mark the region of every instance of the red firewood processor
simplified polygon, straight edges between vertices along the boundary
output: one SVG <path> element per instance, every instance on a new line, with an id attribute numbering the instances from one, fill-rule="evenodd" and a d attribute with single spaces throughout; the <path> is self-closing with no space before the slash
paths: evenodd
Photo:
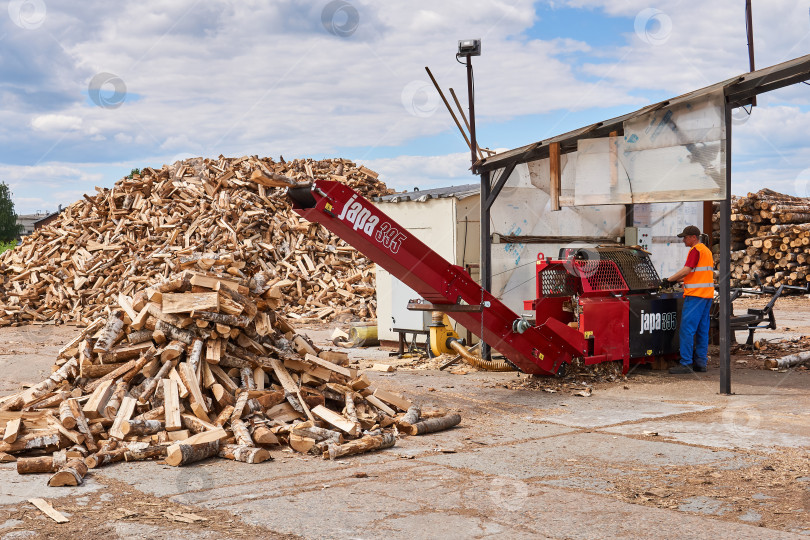
<path id="1" fill-rule="evenodd" d="M 423 300 L 411 303 L 408 308 L 444 312 L 502 354 L 509 362 L 525 373 L 543 375 L 560 375 L 574 359 L 581 358 L 588 365 L 611 361 L 622 361 L 625 374 L 631 365 L 678 357 L 678 320 L 682 301 L 680 293 L 659 290 L 660 280 L 647 251 L 617 246 L 565 250 L 558 259 L 547 259 L 540 253 L 536 266 L 536 298 L 523 304 L 535 314 L 534 321 L 518 315 L 497 298 L 480 287 L 463 268 L 448 262 L 352 189 L 335 181 L 318 180 L 311 184 L 288 188 L 288 195 L 296 212 L 310 221 L 321 224 L 417 292 Z M 431 326 L 431 344 L 434 353 L 460 351 L 459 336 L 437 318 L 437 323 Z"/>

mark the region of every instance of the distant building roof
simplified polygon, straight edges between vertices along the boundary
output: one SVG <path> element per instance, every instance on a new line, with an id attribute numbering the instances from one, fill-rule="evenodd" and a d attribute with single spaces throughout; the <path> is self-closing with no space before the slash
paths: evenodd
<path id="1" fill-rule="evenodd" d="M 424 202 L 430 199 L 445 198 L 455 198 L 460 199 L 472 196 L 477 196 L 480 192 L 480 184 L 466 184 L 464 185 L 452 186 L 423 190 L 417 189 L 408 192 L 391 194 L 386 196 L 372 198 L 376 202 L 391 202 L 395 203 L 409 201 Z"/>
<path id="2" fill-rule="evenodd" d="M 53 221 L 61 212 L 61 210 L 59 210 L 46 215 L 34 221 L 34 227 L 37 228 Z"/>
<path id="3" fill-rule="evenodd" d="M 60 203 L 58 210 L 54 212 L 38 212 L 34 214 L 18 214 L 16 223 L 23 225 L 23 236 L 33 233 L 35 229 L 45 225 L 54 220 L 64 209 Z"/>
<path id="4" fill-rule="evenodd" d="M 35 229 L 35 223 L 40 220 L 48 216 L 48 214 L 43 212 L 39 212 L 35 214 L 26 214 L 24 215 L 18 214 L 16 223 L 23 225 L 23 229 L 22 236 L 27 235 L 32 233 Z"/>
<path id="5" fill-rule="evenodd" d="M 29 221 L 33 222 L 43 218 L 49 215 L 49 213 L 43 212 L 39 212 L 34 214 L 18 214 L 17 217 L 18 221 Z"/>

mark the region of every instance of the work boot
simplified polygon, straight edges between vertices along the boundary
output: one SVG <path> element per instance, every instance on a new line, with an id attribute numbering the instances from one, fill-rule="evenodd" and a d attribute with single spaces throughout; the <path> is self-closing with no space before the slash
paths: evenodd
<path id="1" fill-rule="evenodd" d="M 697 364 L 693 364 L 692 369 L 695 372 L 706 372 L 707 370 L 707 366 L 698 366 Z"/>
<path id="2" fill-rule="evenodd" d="M 692 366 L 682 365 L 684 364 L 679 364 L 669 369 L 669 374 L 689 374 L 693 372 Z"/>

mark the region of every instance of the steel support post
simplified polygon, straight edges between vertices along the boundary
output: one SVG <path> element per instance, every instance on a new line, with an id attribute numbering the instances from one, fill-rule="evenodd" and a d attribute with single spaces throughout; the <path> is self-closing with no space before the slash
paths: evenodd
<path id="1" fill-rule="evenodd" d="M 491 292 L 491 252 L 490 207 L 487 203 L 491 193 L 490 172 L 483 172 L 481 176 L 480 211 L 480 273 L 481 287 L 486 291 Z M 483 337 L 481 352 L 484 359 L 491 359 L 491 349 L 489 345 L 483 342 Z"/>
<path id="2" fill-rule="evenodd" d="M 730 352 L 731 340 L 730 318 L 731 314 L 730 289 L 730 239 L 731 195 L 732 150 L 732 129 L 731 108 L 730 104 L 726 103 L 725 110 L 725 123 L 726 139 L 725 156 L 726 160 L 725 199 L 721 202 L 720 211 L 720 240 L 719 255 L 720 259 L 718 285 L 719 283 L 719 339 L 720 394 L 731 394 Z"/>

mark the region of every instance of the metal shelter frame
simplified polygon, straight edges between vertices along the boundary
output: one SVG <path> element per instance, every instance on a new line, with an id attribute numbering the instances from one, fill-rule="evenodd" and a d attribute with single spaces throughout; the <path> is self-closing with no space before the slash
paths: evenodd
<path id="1" fill-rule="evenodd" d="M 669 106 L 689 101 L 722 90 L 725 104 L 726 152 L 726 196 L 720 205 L 720 277 L 719 284 L 720 306 L 719 329 L 720 351 L 720 394 L 731 394 L 730 368 L 731 316 L 730 287 L 730 227 L 731 205 L 732 133 L 731 111 L 737 108 L 755 104 L 757 95 L 810 80 L 810 54 L 786 62 L 740 75 L 689 93 L 642 108 L 632 113 L 586 126 L 570 132 L 476 161 L 473 166 L 473 173 L 481 175 L 481 286 L 491 292 L 492 277 L 491 270 L 491 240 L 490 211 L 505 184 L 517 165 L 549 157 L 551 144 L 558 143 L 561 154 L 577 151 L 578 140 L 607 137 L 612 134 L 623 136 L 623 125 L 626 120 Z M 502 169 L 493 186 L 492 176 L 498 169 Z M 481 351 L 486 358 L 487 347 Z"/>

